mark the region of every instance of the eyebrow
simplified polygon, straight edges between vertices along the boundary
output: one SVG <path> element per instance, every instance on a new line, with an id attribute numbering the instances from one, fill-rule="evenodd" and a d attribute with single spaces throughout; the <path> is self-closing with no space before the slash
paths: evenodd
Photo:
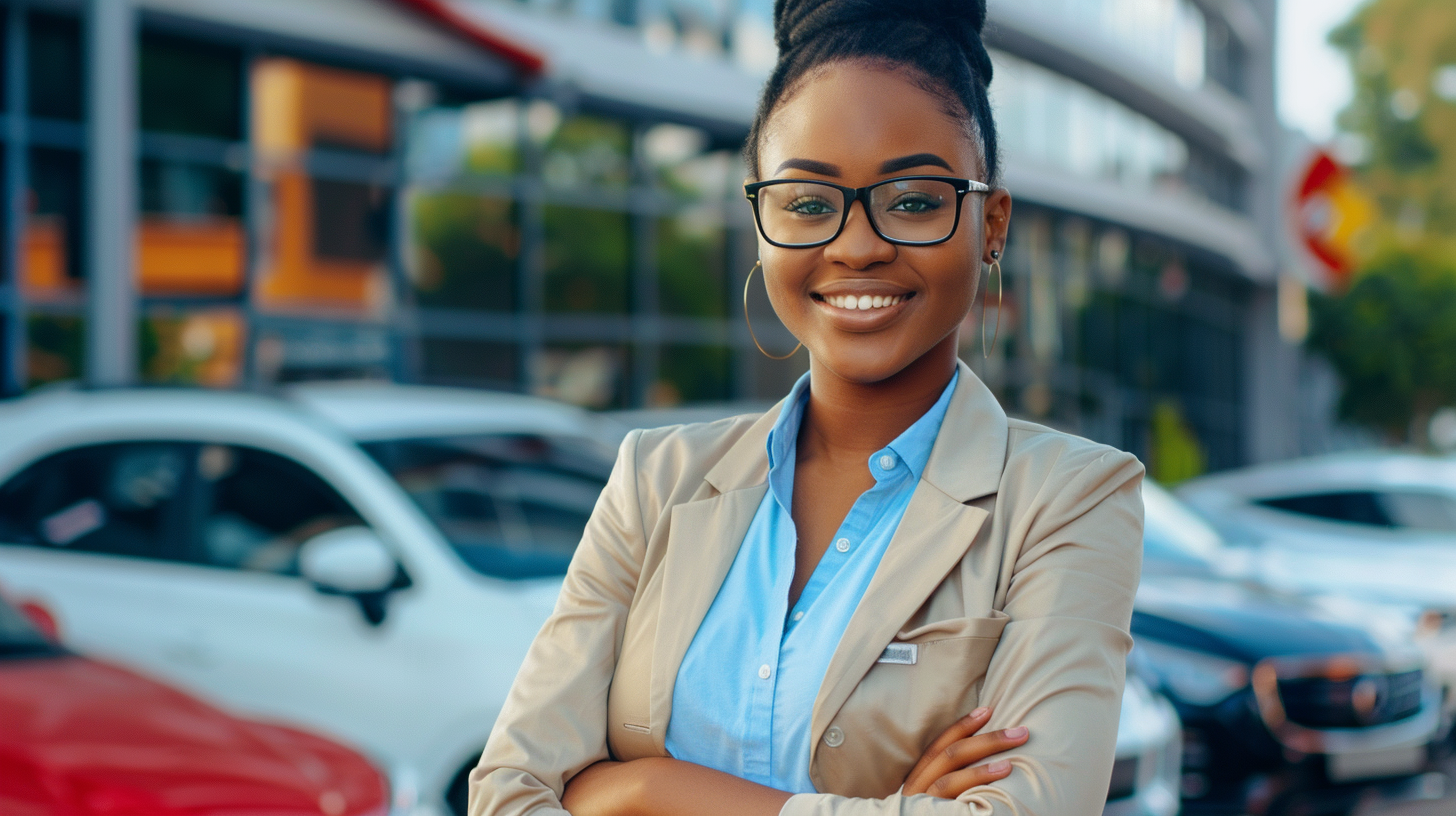
<path id="1" fill-rule="evenodd" d="M 823 162 L 808 159 L 790 158 L 782 163 L 775 172 L 776 175 L 786 169 L 797 169 L 820 175 L 839 177 L 841 173 L 838 166 Z"/>
<path id="2" fill-rule="evenodd" d="M 932 153 L 919 153 L 885 161 L 880 167 L 880 174 L 887 174 L 910 168 L 930 165 L 940 167 L 952 172 L 951 166 L 942 158 Z"/>

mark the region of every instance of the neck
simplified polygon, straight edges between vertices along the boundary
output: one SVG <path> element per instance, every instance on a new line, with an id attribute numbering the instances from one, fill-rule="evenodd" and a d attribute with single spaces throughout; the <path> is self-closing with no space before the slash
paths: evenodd
<path id="1" fill-rule="evenodd" d="M 955 372 L 957 361 L 957 334 L 953 333 L 900 372 L 882 381 L 871 383 L 854 382 L 838 376 L 811 360 L 810 398 L 806 407 L 798 441 L 798 458 L 803 459 L 823 457 L 834 460 L 863 462 L 872 453 L 885 447 L 907 429 L 936 403 Z"/>

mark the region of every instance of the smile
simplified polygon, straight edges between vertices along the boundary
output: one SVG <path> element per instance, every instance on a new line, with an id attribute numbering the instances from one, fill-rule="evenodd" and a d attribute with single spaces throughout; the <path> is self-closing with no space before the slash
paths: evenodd
<path id="1" fill-rule="evenodd" d="M 823 297 L 824 301 L 837 308 L 849 310 L 866 310 L 886 308 L 896 305 L 912 296 L 913 293 L 905 295 L 884 296 L 880 295 L 847 295 Z"/>

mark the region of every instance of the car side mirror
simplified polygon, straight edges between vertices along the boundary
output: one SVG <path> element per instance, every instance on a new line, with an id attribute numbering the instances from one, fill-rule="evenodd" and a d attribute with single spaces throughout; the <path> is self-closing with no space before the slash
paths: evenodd
<path id="1" fill-rule="evenodd" d="M 375 626 L 383 622 L 384 616 L 384 598 L 395 582 L 400 568 L 393 555 L 375 533 L 366 527 L 354 525 L 327 531 L 305 541 L 299 550 L 299 569 L 303 577 L 313 583 L 321 592 L 352 596 L 357 600 L 366 619 Z"/>

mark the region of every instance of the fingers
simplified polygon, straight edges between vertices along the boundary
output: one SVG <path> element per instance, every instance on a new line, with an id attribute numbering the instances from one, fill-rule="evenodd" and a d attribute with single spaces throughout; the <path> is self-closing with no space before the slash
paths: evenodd
<path id="1" fill-rule="evenodd" d="M 934 755 L 926 765 L 920 769 L 920 779 L 926 791 L 942 778 L 970 768 L 997 754 L 1026 744 L 1030 732 L 1023 726 L 966 737 L 957 740 L 944 748 L 939 754 Z"/>
<path id="2" fill-rule="evenodd" d="M 941 733 L 926 749 L 906 779 L 906 788 L 911 787 L 913 781 L 922 777 L 924 769 L 951 746 L 957 742 L 973 735 L 986 724 L 992 713 L 988 707 L 980 707 L 954 722 Z M 924 787 L 936 778 L 934 775 L 924 779 L 917 792 L 923 792 Z"/>
<path id="3" fill-rule="evenodd" d="M 1003 760 L 982 765 L 966 768 L 941 776 L 930 785 L 926 793 L 937 798 L 950 799 L 955 798 L 965 791 L 977 786 L 988 784 L 1008 776 L 1011 771 L 1011 762 Z"/>

